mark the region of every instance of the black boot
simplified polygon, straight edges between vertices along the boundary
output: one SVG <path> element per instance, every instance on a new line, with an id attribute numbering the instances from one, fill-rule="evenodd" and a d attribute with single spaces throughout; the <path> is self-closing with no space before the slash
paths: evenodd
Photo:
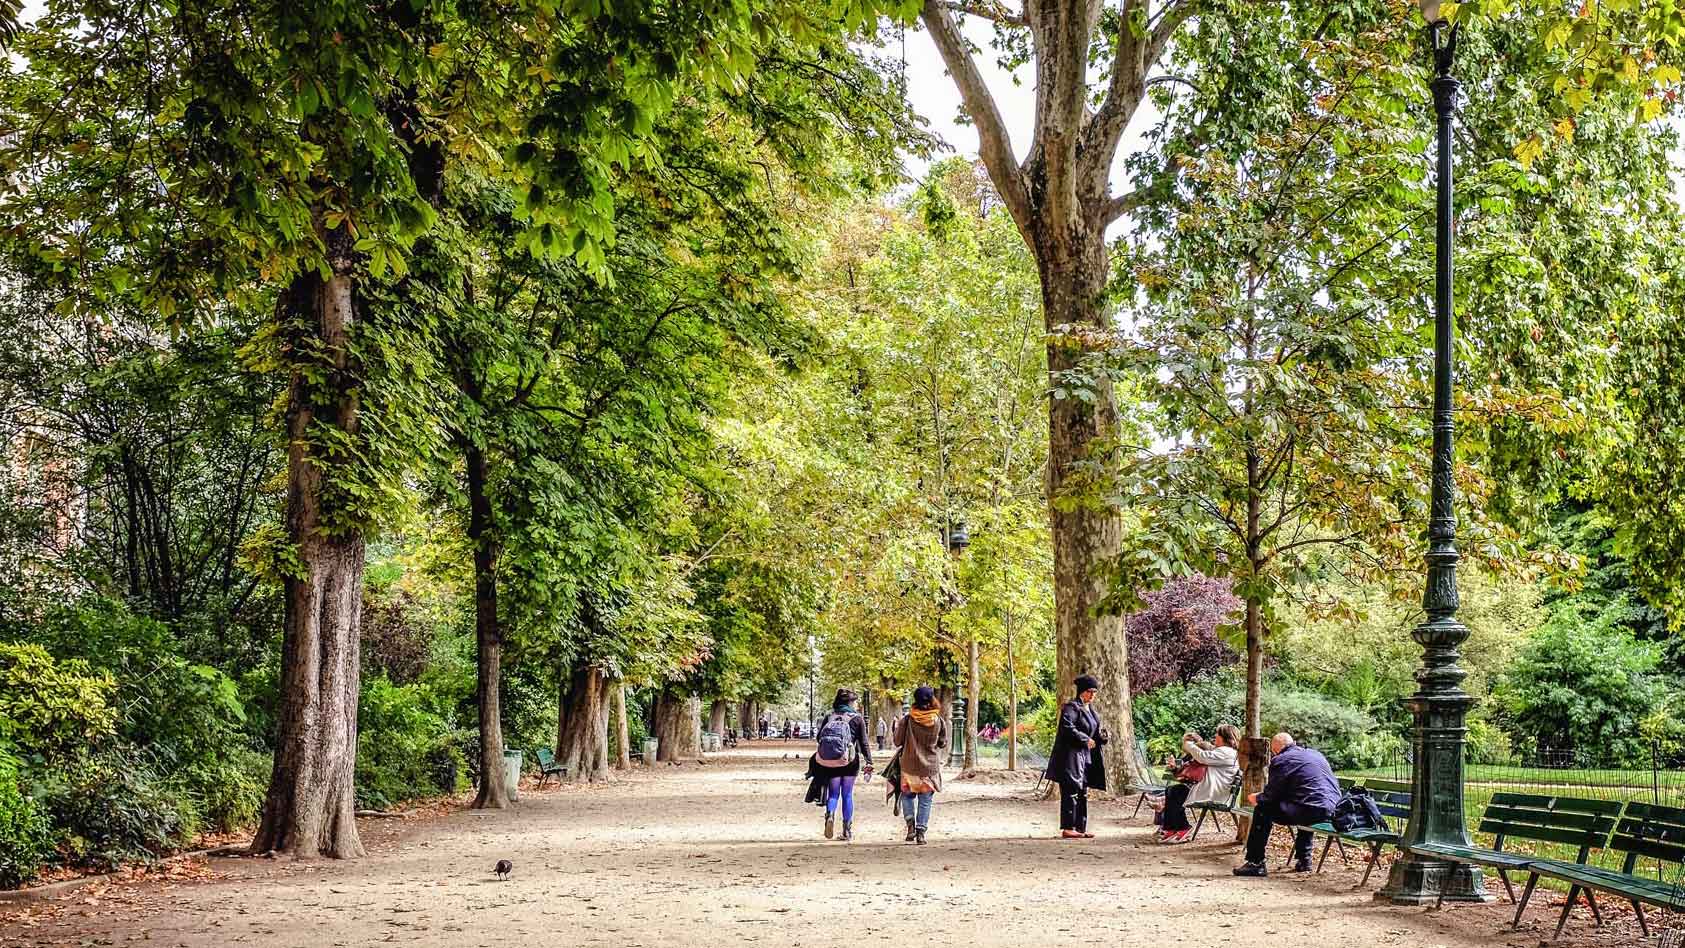
<path id="1" fill-rule="evenodd" d="M 828 839 L 833 838 L 834 830 L 834 815 L 827 813 L 824 826 L 824 837 Z"/>
<path id="2" fill-rule="evenodd" d="M 1234 876 L 1251 877 L 1267 877 L 1267 870 L 1264 865 L 1247 862 L 1242 865 L 1233 869 Z"/>
<path id="3" fill-rule="evenodd" d="M 843 823 L 843 829 L 840 839 L 843 841 L 850 841 L 852 838 L 852 821 L 845 819 Z"/>
<path id="4" fill-rule="evenodd" d="M 1291 871 L 1295 873 L 1308 873 L 1313 871 L 1313 864 L 1310 855 L 1307 854 L 1295 857 Z"/>
<path id="5" fill-rule="evenodd" d="M 910 817 L 905 820 L 906 826 L 905 842 L 914 842 L 916 837 L 915 819 Z"/>
<path id="6" fill-rule="evenodd" d="M 922 829 L 915 829 L 915 841 L 917 845 L 925 845 L 926 843 L 925 831 Z"/>

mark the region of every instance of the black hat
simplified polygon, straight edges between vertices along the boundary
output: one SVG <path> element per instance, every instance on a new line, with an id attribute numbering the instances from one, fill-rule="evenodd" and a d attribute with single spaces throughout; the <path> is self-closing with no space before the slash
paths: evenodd
<path id="1" fill-rule="evenodd" d="M 925 710 L 936 706 L 935 690 L 928 686 L 921 686 L 915 689 L 913 697 L 913 707 Z"/>
<path id="2" fill-rule="evenodd" d="M 1100 690 L 1101 684 L 1097 678 L 1087 674 L 1082 674 L 1077 677 L 1074 682 L 1077 695 L 1089 690 Z"/>

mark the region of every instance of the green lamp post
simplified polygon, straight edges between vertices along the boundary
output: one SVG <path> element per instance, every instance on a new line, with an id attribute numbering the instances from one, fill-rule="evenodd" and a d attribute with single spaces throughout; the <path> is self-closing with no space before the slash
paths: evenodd
<path id="1" fill-rule="evenodd" d="M 1446 901 L 1490 901 L 1479 867 L 1423 856 L 1409 847 L 1424 844 L 1469 846 L 1463 808 L 1465 717 L 1473 699 L 1460 687 L 1466 673 L 1459 665 L 1459 648 L 1470 632 L 1456 617 L 1459 601 L 1455 570 L 1460 557 L 1455 545 L 1454 476 L 1454 433 L 1452 393 L 1454 323 L 1453 300 L 1453 175 L 1452 132 L 1461 85 L 1451 74 L 1459 28 L 1442 17 L 1440 0 L 1418 0 L 1429 31 L 1435 66 L 1431 84 L 1437 118 L 1437 197 L 1432 474 L 1424 620 L 1411 635 L 1424 648 L 1423 663 L 1416 673 L 1418 690 L 1406 703 L 1413 713 L 1412 812 L 1400 844 L 1405 856 L 1393 864 L 1387 881 L 1375 898 L 1403 904 L 1424 904 L 1438 899 L 1442 891 Z"/>

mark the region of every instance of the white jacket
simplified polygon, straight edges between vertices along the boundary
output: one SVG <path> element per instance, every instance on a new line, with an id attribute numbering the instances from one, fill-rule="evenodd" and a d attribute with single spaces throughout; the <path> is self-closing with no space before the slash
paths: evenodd
<path id="1" fill-rule="evenodd" d="M 1184 750 L 1192 759 L 1205 765 L 1207 769 L 1204 778 L 1196 784 L 1190 792 L 1186 802 L 1190 804 L 1217 801 L 1225 801 L 1234 781 L 1239 780 L 1238 753 L 1235 748 L 1224 746 L 1214 746 L 1209 750 L 1202 750 L 1193 741 L 1184 741 Z"/>

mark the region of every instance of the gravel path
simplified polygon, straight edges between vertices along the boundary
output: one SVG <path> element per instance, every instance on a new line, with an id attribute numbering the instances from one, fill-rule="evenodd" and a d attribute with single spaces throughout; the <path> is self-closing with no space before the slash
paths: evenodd
<path id="1" fill-rule="evenodd" d="M 1507 904 L 1456 907 L 1439 914 L 1381 905 L 1353 889 L 1362 868 L 1331 868 L 1324 876 L 1237 880 L 1228 874 L 1238 850 L 1207 831 L 1196 845 L 1164 848 L 1151 843 L 1151 826 L 1117 803 L 1094 806 L 1096 840 L 1075 843 L 1056 840 L 1056 803 L 1030 802 L 1027 783 L 952 781 L 938 800 L 928 847 L 903 844 L 900 825 L 882 805 L 882 782 L 863 784 L 854 843 L 824 841 L 817 808 L 802 803 L 801 752 L 775 742 L 711 757 L 707 764 L 657 768 L 603 785 L 524 794 L 519 808 L 501 814 L 453 810 L 439 817 L 364 822 L 371 858 L 346 863 L 216 859 L 195 878 L 164 878 L 77 890 L 59 900 L 0 911 L 2 945 L 364 946 L 393 942 L 417 947 L 535 945 L 674 948 L 762 945 L 956 944 L 973 948 L 1059 943 L 1111 946 L 1533 946 L 1550 933 L 1556 909 L 1543 904 L 1519 934 L 1509 932 Z M 1623 921 L 1599 934 L 1577 921 L 1562 945 L 1637 945 Z M 512 879 L 497 883 L 489 871 L 500 857 L 514 861 Z"/>

